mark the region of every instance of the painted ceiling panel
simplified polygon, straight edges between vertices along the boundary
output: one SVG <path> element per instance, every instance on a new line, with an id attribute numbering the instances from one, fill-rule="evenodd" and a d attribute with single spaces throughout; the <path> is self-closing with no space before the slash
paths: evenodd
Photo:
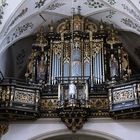
<path id="1" fill-rule="evenodd" d="M 40 16 L 32 15 L 34 16 L 31 16 L 26 19 L 22 22 L 21 22 L 7 34 L 4 39 L 1 43 L 3 44 L 0 49 L 3 50 L 7 47 L 12 43 L 15 42 L 20 39 L 26 36 L 30 35 L 34 33 L 34 29 L 35 31 L 38 27 L 39 26 L 42 24 L 42 20 L 40 20 Z M 36 18 L 33 17 L 35 16 Z"/>
<path id="2" fill-rule="evenodd" d="M 35 8 L 36 4 L 35 6 L 35 3 L 33 3 L 33 0 L 27 0 L 23 2 L 20 6 L 15 12 L 13 16 L 11 17 L 9 22 L 8 22 L 6 26 L 3 30 L 5 31 L 3 31 L 4 33 L 4 37 L 10 30 L 11 29 L 19 23 L 26 18 L 27 18 L 31 15 L 36 13 L 37 11 L 38 13 L 38 9 Z"/>
<path id="3" fill-rule="evenodd" d="M 70 0 L 53 0 L 46 8 L 45 10 L 48 11 L 61 14 L 70 16 L 72 15 L 72 10 L 74 10 L 73 12 L 76 13 L 78 13 L 78 7 L 80 6 L 79 10 L 80 10 L 81 15 L 85 15 L 96 12 L 99 10 L 108 8 L 108 6 L 102 2 L 100 2 L 97 0 L 89 0 L 73 1 L 70 2 Z"/>
<path id="4" fill-rule="evenodd" d="M 116 3 L 111 7 L 115 9 L 116 9 L 116 10 L 121 12 L 125 14 L 126 16 L 130 16 L 135 19 L 139 22 L 140 22 L 140 18 L 139 13 L 132 3 L 129 2 L 129 0 L 123 0 L 120 2 Z"/>
<path id="5" fill-rule="evenodd" d="M 129 2 L 133 4 L 138 10 L 140 13 L 140 8 L 139 10 L 140 6 L 140 0 L 126 0 Z"/>
<path id="6" fill-rule="evenodd" d="M 129 16 L 125 17 L 127 16 L 123 13 L 118 11 L 108 10 L 110 11 L 107 11 L 103 13 L 99 13 L 93 16 L 90 16 L 94 19 L 98 20 L 98 21 L 102 20 L 106 23 L 109 24 L 113 24 L 115 28 L 118 28 L 120 30 L 124 30 L 133 32 L 137 34 L 140 34 L 140 25 L 137 23 L 138 22 L 131 17 Z"/>
<path id="7" fill-rule="evenodd" d="M 0 16 L 2 16 L 2 18 L 0 26 L 0 32 L 2 30 L 4 26 L 7 22 L 10 17 L 13 16 L 16 11 L 20 6 L 20 4 L 21 4 L 23 0 L 15 0 L 17 1 L 13 0 L 6 0 L 5 2 L 6 4 L 3 8 L 1 4 L 0 9 Z M 3 14 L 1 14 L 1 9 L 3 9 Z"/>

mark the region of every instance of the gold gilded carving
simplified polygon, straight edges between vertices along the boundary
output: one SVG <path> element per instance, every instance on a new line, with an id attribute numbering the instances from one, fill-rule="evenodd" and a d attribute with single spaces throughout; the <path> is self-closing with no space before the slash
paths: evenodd
<path id="1" fill-rule="evenodd" d="M 92 22 L 91 22 L 87 19 L 85 22 L 85 27 L 86 31 L 97 32 L 98 29 L 96 24 Z"/>
<path id="2" fill-rule="evenodd" d="M 3 134 L 7 133 L 9 125 L 8 123 L 4 122 L 0 122 L 0 136 L 5 135 Z"/>
<path id="3" fill-rule="evenodd" d="M 113 93 L 113 103 L 126 102 L 124 101 L 134 100 L 135 99 L 134 92 L 133 88 L 129 88 L 131 89 L 127 89 L 115 91 Z"/>
<path id="4" fill-rule="evenodd" d="M 47 60 L 46 55 L 45 53 L 42 53 L 40 57 L 40 61 L 38 63 L 37 69 L 38 69 L 37 73 L 38 75 L 38 79 L 41 79 L 39 81 L 43 80 L 45 76 L 46 68 L 46 60 L 47 62 L 46 58 Z"/>
<path id="5" fill-rule="evenodd" d="M 5 87 L 2 88 L 2 86 L 0 90 L 0 95 L 1 101 L 9 101 L 10 99 L 10 87 L 9 86 L 5 86 Z"/>
<path id="6" fill-rule="evenodd" d="M 84 63 L 89 63 L 90 61 L 90 46 L 89 42 L 85 42 L 84 55 Z"/>
<path id="7" fill-rule="evenodd" d="M 62 53 L 62 44 L 59 42 L 55 42 L 53 45 L 53 50 L 56 55 L 60 57 Z"/>
<path id="8" fill-rule="evenodd" d="M 119 36 L 118 38 L 117 33 L 118 33 L 114 28 L 113 26 L 110 32 L 109 30 L 109 35 L 106 41 L 107 41 L 108 45 L 109 43 L 111 47 L 112 50 L 113 48 L 113 44 L 120 43 Z"/>
<path id="9" fill-rule="evenodd" d="M 110 111 L 112 108 L 112 91 L 113 90 L 109 89 L 109 103 Z"/>
<path id="10" fill-rule="evenodd" d="M 75 41 L 71 43 L 73 43 L 73 47 L 72 45 L 73 49 L 81 50 L 81 43 L 80 38 L 77 37 L 73 40 Z"/>
<path id="11" fill-rule="evenodd" d="M 92 109 L 100 110 L 101 109 L 108 109 L 108 103 L 109 103 L 107 98 L 92 98 L 94 99 L 90 99 L 90 105 Z"/>
<path id="12" fill-rule="evenodd" d="M 35 102 L 35 93 L 36 92 L 32 93 L 34 91 L 29 90 L 25 91 L 27 90 L 21 90 L 23 89 L 19 90 L 15 90 L 15 92 L 14 101 L 17 102 L 23 103 L 34 104 Z"/>
<path id="13" fill-rule="evenodd" d="M 37 36 L 36 41 L 34 45 L 40 47 L 42 52 L 46 51 L 45 50 L 44 47 L 47 46 L 48 42 L 47 44 L 47 41 L 45 37 L 44 29 L 43 25 L 40 29 L 39 33 L 37 33 Z"/>
<path id="14" fill-rule="evenodd" d="M 131 69 L 129 69 L 129 62 L 128 55 L 122 48 L 122 53 L 121 51 L 122 57 L 122 66 L 123 78 L 125 79 L 130 77 L 131 73 Z"/>
<path id="15" fill-rule="evenodd" d="M 96 55 L 97 54 L 101 51 L 103 44 L 102 40 L 94 40 L 92 44 L 92 53 L 94 58 Z"/>
<path id="16" fill-rule="evenodd" d="M 69 24 L 68 20 L 63 21 L 65 22 L 60 23 L 57 27 L 56 31 L 59 33 L 66 33 L 69 29 Z"/>
<path id="17" fill-rule="evenodd" d="M 63 47 L 65 47 L 64 52 L 64 58 L 63 59 L 64 63 L 70 63 L 70 51 L 71 51 L 69 42 L 65 42 L 65 46 Z"/>
<path id="18" fill-rule="evenodd" d="M 86 32 L 90 32 L 89 31 L 93 32 L 97 32 L 98 29 L 96 24 L 92 22 L 87 19 L 85 21 L 85 18 L 80 16 L 81 15 L 74 15 L 73 18 L 72 18 L 69 20 L 66 19 L 66 20 L 60 23 L 57 27 L 56 31 L 59 33 L 65 33 L 69 31 L 69 30 L 74 31 L 80 30 L 83 31 L 85 29 Z M 84 24 L 85 22 L 85 26 Z"/>
<path id="19" fill-rule="evenodd" d="M 29 56 L 29 61 L 27 67 L 27 72 L 26 70 L 25 76 L 26 78 L 30 76 L 31 76 L 31 75 L 33 72 L 33 66 L 35 54 L 36 53 L 32 52 L 30 58 Z"/>
<path id="20" fill-rule="evenodd" d="M 57 99 L 42 99 L 41 98 L 40 103 L 41 110 L 53 110 L 57 108 Z"/>
<path id="21" fill-rule="evenodd" d="M 49 32 L 53 32 L 54 31 L 53 22 L 53 21 L 50 22 L 52 23 L 48 25 L 49 31 Z"/>
<path id="22" fill-rule="evenodd" d="M 82 30 L 82 22 L 83 24 L 81 16 L 77 15 L 72 18 L 74 19 L 71 19 L 71 30 Z"/>
<path id="23" fill-rule="evenodd" d="M 140 84 L 137 85 L 138 97 L 140 97 Z"/>
<path id="24" fill-rule="evenodd" d="M 105 112 L 101 111 L 97 111 L 99 112 L 95 112 L 94 111 L 93 116 L 98 117 L 109 117 L 110 116 L 108 111 Z"/>
<path id="25" fill-rule="evenodd" d="M 37 47 L 35 48 L 39 48 L 41 49 L 36 49 L 32 51 L 31 55 L 29 57 L 29 61 L 27 66 L 27 70 L 25 74 L 26 80 L 33 81 L 37 79 L 38 81 L 46 79 L 43 77 L 45 74 L 46 67 L 47 55 L 45 54 L 48 54 L 44 51 L 46 51 L 46 47 L 48 43 L 45 36 L 44 29 L 45 28 L 41 27 L 39 33 L 37 33 L 37 35 L 35 43 L 32 45 Z M 41 74 L 37 76 L 39 77 L 36 77 L 36 72 L 40 73 Z M 39 50 L 40 50 L 40 52 L 36 51 Z M 36 71 L 36 67 L 37 67 L 37 71 Z"/>
<path id="26" fill-rule="evenodd" d="M 73 131 L 71 132 L 75 132 L 78 130 L 76 129 L 81 129 L 82 128 L 85 121 L 86 120 L 82 117 L 77 119 L 75 118 L 66 118 L 63 120 L 67 127 L 71 130 Z"/>
<path id="27" fill-rule="evenodd" d="M 124 55 L 123 53 L 122 60 L 122 67 L 125 72 L 128 67 L 128 57 L 126 53 Z"/>

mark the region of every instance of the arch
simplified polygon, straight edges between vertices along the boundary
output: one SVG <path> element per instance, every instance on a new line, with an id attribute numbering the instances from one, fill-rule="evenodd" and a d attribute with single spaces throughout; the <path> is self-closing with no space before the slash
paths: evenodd
<path id="1" fill-rule="evenodd" d="M 84 136 L 89 137 L 93 139 L 94 138 L 98 138 L 100 140 L 100 139 L 103 140 L 123 140 L 117 136 L 111 135 L 113 134 L 105 133 L 100 131 L 96 131 L 88 130 L 83 129 L 75 133 L 72 133 L 71 131 L 64 129 L 55 131 L 49 132 L 47 132 L 31 138 L 28 140 L 48 140 L 58 137 L 62 137 L 60 138 L 68 136 L 67 137 L 67 138 L 71 138 L 73 136 L 82 136 L 80 137 Z"/>

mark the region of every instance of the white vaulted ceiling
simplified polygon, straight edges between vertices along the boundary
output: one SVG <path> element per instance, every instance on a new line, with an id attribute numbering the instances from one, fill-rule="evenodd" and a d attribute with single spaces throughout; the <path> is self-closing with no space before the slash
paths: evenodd
<path id="1" fill-rule="evenodd" d="M 52 22 L 50 21 L 56 22 L 61 19 L 67 17 L 72 16 L 72 8 L 75 8 L 75 13 L 77 13 L 77 7 L 80 6 L 81 8 L 81 15 L 100 21 L 102 20 L 103 21 L 110 24 L 114 24 L 114 26 L 122 30 L 130 31 L 135 33 L 140 34 L 140 0 L 6 0 L 7 5 L 3 7 L 0 4 L 0 8 L 1 10 L 1 6 L 3 10 L 3 13 L 0 13 L 0 23 L 1 21 L 0 28 L 0 52 L 2 52 L 6 48 L 12 44 L 20 39 L 35 33 L 41 25 L 48 27 L 46 26 Z M 42 3 L 40 4 L 37 2 L 41 1 Z"/>

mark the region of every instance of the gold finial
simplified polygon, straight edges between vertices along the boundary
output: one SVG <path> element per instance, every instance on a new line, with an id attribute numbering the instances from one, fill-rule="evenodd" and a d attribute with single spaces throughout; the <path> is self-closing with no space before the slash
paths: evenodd
<path id="1" fill-rule="evenodd" d="M 100 31 L 103 31 L 104 29 L 103 21 L 101 20 L 99 28 L 100 28 Z"/>
<path id="2" fill-rule="evenodd" d="M 54 30 L 53 23 L 52 19 L 51 22 L 48 26 L 49 30 L 49 32 L 53 32 Z"/>
<path id="3" fill-rule="evenodd" d="M 36 41 L 34 45 L 40 47 L 41 47 L 41 51 L 43 52 L 44 51 L 44 47 L 47 46 L 47 41 L 45 37 L 44 28 L 42 25 L 40 28 L 40 30 L 37 34 L 37 36 Z"/>
<path id="4" fill-rule="evenodd" d="M 106 41 L 107 41 L 107 43 L 111 45 L 111 49 L 113 49 L 113 44 L 120 43 L 119 37 L 117 36 L 118 32 L 114 29 L 113 24 L 112 27 L 110 31 L 109 30 L 109 35 Z"/>

